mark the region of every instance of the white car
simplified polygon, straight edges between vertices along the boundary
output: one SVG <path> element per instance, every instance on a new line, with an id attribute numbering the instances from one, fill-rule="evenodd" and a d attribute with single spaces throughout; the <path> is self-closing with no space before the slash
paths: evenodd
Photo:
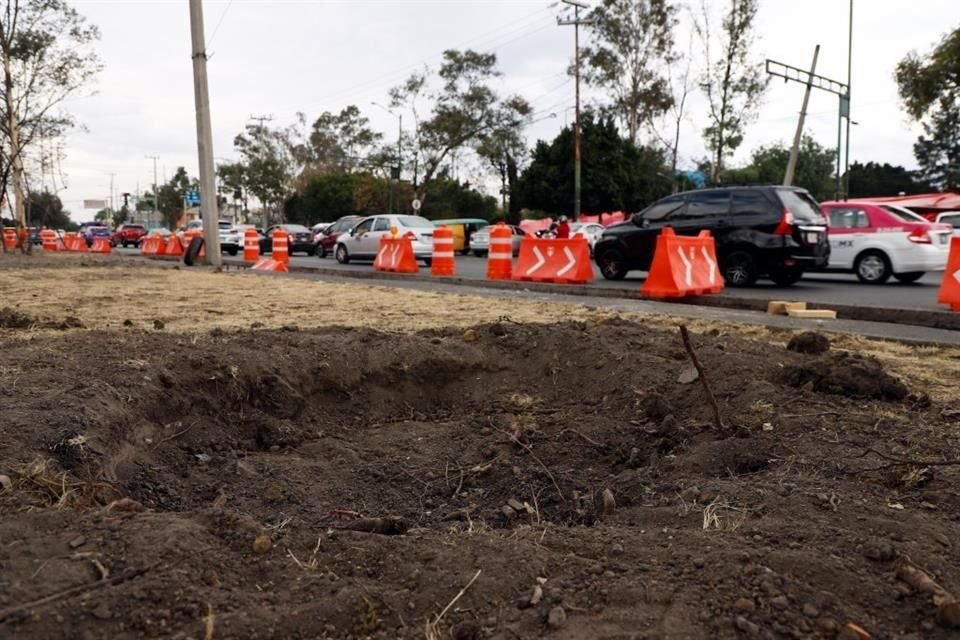
<path id="1" fill-rule="evenodd" d="M 488 254 L 489 248 L 490 230 L 494 227 L 488 226 L 472 233 L 470 237 L 469 245 L 469 249 L 476 257 L 483 257 Z M 524 230 L 518 226 L 508 225 L 512 233 L 512 250 L 514 256 L 519 255 L 521 243 L 526 234 Z"/>
<path id="2" fill-rule="evenodd" d="M 960 235 L 960 211 L 949 211 L 938 214 L 936 218 L 936 223 L 942 223 L 951 225 L 953 228 L 953 235 Z"/>
<path id="3" fill-rule="evenodd" d="M 590 248 L 591 255 L 596 244 L 600 239 L 606 227 L 596 223 L 578 223 L 571 225 L 571 237 L 582 237 L 586 239 Z"/>
<path id="4" fill-rule="evenodd" d="M 435 225 L 429 220 L 420 216 L 383 214 L 372 216 L 363 219 L 347 233 L 341 234 L 337 239 L 335 257 L 339 263 L 345 264 L 353 260 L 374 260 L 379 249 L 381 236 L 391 237 L 391 228 L 396 228 L 397 238 L 410 233 L 414 234 L 412 242 L 415 258 L 424 262 L 427 266 L 431 264 L 433 236 Z"/>
<path id="5" fill-rule="evenodd" d="M 187 243 L 185 240 L 185 236 L 188 231 L 197 230 L 203 231 L 203 223 L 201 219 L 197 219 L 189 222 L 184 225 L 177 230 L 176 233 L 182 244 L 186 247 Z M 232 221 L 228 220 L 218 220 L 218 234 L 222 243 L 225 232 L 230 229 L 233 225 Z"/>
<path id="6" fill-rule="evenodd" d="M 236 255 L 244 249 L 245 234 L 247 229 L 253 229 L 258 231 L 258 243 L 263 238 L 263 234 L 254 225 L 246 224 L 237 224 L 225 230 L 221 228 L 219 232 L 221 251 L 225 252 L 232 256 Z"/>

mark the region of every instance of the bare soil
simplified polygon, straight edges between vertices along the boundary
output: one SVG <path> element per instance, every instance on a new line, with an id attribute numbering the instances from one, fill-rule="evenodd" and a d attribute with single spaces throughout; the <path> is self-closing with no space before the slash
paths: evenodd
<path id="1" fill-rule="evenodd" d="M 745 336 L 720 326 L 693 332 L 692 341 L 719 406 L 724 425 L 716 426 L 702 386 L 689 372 L 691 364 L 671 320 L 610 317 L 585 309 L 436 296 L 436 312 L 405 292 L 323 284 L 333 315 L 272 316 L 269 324 L 228 305 L 244 292 L 289 286 L 271 299 L 272 308 L 291 307 L 317 284 L 274 279 L 50 260 L 0 262 L 0 408 L 0 590 L 0 638 L 850 638 L 852 622 L 878 638 L 955 638 L 927 594 L 916 593 L 897 580 L 897 566 L 908 560 L 954 594 L 960 593 L 959 403 L 948 393 L 930 393 L 930 381 L 949 389 L 953 353 L 839 340 L 817 356 L 785 349 L 786 340 Z M 343 299 L 365 293 L 385 307 L 389 319 L 342 327 L 355 312 Z M 97 308 L 83 302 L 81 277 L 99 283 Z M 217 285 L 224 298 L 198 304 L 190 291 Z M 131 296 L 144 287 L 159 287 L 156 297 Z"/>

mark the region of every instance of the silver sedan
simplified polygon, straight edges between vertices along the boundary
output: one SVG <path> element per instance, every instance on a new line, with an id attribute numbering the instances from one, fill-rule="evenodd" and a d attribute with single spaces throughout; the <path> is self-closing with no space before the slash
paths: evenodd
<path id="1" fill-rule="evenodd" d="M 489 233 L 493 226 L 488 226 L 472 233 L 470 237 L 469 246 L 470 251 L 477 257 L 485 257 L 489 250 Z M 522 228 L 512 225 L 508 225 L 512 232 L 512 249 L 515 256 L 519 254 L 521 241 L 526 234 Z"/>

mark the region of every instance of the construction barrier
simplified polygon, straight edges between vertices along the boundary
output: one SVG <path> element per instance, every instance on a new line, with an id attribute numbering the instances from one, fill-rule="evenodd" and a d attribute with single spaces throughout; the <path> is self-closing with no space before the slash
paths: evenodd
<path id="1" fill-rule="evenodd" d="M 8 227 L 3 229 L 3 240 L 4 244 L 7 249 L 12 249 L 16 247 L 17 243 L 16 229 Z"/>
<path id="2" fill-rule="evenodd" d="M 179 237 L 175 234 L 171 234 L 166 243 L 165 255 L 179 257 L 184 254 L 184 247 Z"/>
<path id="3" fill-rule="evenodd" d="M 646 280 L 641 290 L 643 296 L 653 298 L 675 298 L 719 292 L 723 289 L 723 278 L 718 267 L 715 248 L 715 242 L 709 231 L 704 230 L 697 236 L 677 236 L 671 227 L 664 227 L 657 239 L 653 261 Z"/>
<path id="4" fill-rule="evenodd" d="M 148 236 L 141 239 L 140 246 L 140 251 L 141 255 L 157 255 L 162 238 L 158 236 Z"/>
<path id="5" fill-rule="evenodd" d="M 103 237 L 98 237 L 94 239 L 94 240 L 90 249 L 91 253 L 111 253 L 112 249 L 110 242 L 107 238 Z"/>
<path id="6" fill-rule="evenodd" d="M 451 276 L 455 275 L 455 235 L 453 230 L 444 226 L 441 226 L 435 229 L 433 237 L 433 248 L 431 266 L 431 274 L 435 276 Z"/>
<path id="7" fill-rule="evenodd" d="M 286 264 L 278 261 L 272 258 L 262 258 L 253 265 L 251 269 L 259 271 L 280 272 L 288 273 L 288 268 Z"/>
<path id="8" fill-rule="evenodd" d="M 194 238 L 204 239 L 204 232 L 202 228 L 196 228 L 187 231 L 184 233 L 184 237 L 182 243 L 184 247 L 184 255 L 186 255 L 186 249 L 190 244 Z M 205 243 L 202 243 L 196 258 L 200 259 L 206 257 L 205 247 Z"/>
<path id="9" fill-rule="evenodd" d="M 58 248 L 58 240 L 56 231 L 48 229 L 40 231 L 41 245 L 44 251 L 55 252 Z"/>
<path id="10" fill-rule="evenodd" d="M 285 264 L 289 264 L 289 238 L 287 232 L 281 228 L 274 229 L 272 240 L 272 258 L 278 262 Z"/>
<path id="11" fill-rule="evenodd" d="M 392 237 L 382 236 L 374 264 L 374 269 L 378 271 L 386 271 L 400 273 L 418 273 L 419 269 L 415 257 L 410 236 Z"/>
<path id="12" fill-rule="evenodd" d="M 939 291 L 937 300 L 939 304 L 944 304 L 949 305 L 952 311 L 960 311 L 960 236 L 954 236 L 951 240 L 950 250 L 947 264 Z"/>
<path id="13" fill-rule="evenodd" d="M 85 237 L 78 233 L 72 233 L 70 234 L 66 234 L 65 243 L 67 251 L 74 252 L 88 252 L 88 248 Z"/>
<path id="14" fill-rule="evenodd" d="M 501 222 L 492 227 L 489 232 L 489 241 L 487 261 L 487 280 L 507 280 L 511 278 L 513 265 L 512 230 Z"/>
<path id="15" fill-rule="evenodd" d="M 257 262 L 260 256 L 259 235 L 256 229 L 248 228 L 244 233 L 243 256 L 243 261 L 253 262 Z"/>
<path id="16" fill-rule="evenodd" d="M 571 284 L 583 284 L 594 280 L 594 274 L 590 256 L 589 243 L 582 237 L 559 239 L 544 239 L 529 237 L 523 237 L 517 266 L 513 276 L 514 280 Z"/>

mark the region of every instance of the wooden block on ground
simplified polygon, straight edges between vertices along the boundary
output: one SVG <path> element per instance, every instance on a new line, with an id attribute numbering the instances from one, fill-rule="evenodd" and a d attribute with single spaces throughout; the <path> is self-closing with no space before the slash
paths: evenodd
<path id="1" fill-rule="evenodd" d="M 823 309 L 787 309 L 787 315 L 794 318 L 815 319 L 836 319 L 837 315 L 837 312 L 833 310 Z"/>
<path id="2" fill-rule="evenodd" d="M 802 310 L 806 309 L 806 302 L 774 301 L 769 301 L 768 306 L 767 313 L 775 315 L 788 315 L 789 309 Z"/>

